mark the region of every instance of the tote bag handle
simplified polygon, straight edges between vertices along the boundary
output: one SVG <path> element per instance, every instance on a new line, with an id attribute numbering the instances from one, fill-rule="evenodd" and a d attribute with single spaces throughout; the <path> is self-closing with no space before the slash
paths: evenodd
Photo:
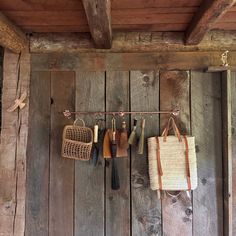
<path id="1" fill-rule="evenodd" d="M 164 142 L 166 142 L 168 134 L 170 129 L 173 128 L 175 135 L 181 143 L 181 141 L 182 141 L 180 132 L 177 126 L 173 117 L 170 117 L 163 131 L 161 136 L 165 137 L 163 139 Z"/>

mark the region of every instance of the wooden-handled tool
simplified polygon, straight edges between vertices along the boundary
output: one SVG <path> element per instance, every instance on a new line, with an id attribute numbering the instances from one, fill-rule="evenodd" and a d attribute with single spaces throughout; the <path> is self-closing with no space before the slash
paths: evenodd
<path id="1" fill-rule="evenodd" d="M 146 119 L 142 118 L 141 123 L 141 132 L 138 145 L 138 154 L 143 154 L 144 148 L 144 136 L 145 124 L 145 120 Z"/>
<path id="2" fill-rule="evenodd" d="M 94 142 L 92 156 L 92 160 L 95 167 L 97 164 L 99 154 L 99 150 L 97 145 L 98 141 L 98 125 L 96 125 L 98 124 L 94 125 Z"/>
<path id="3" fill-rule="evenodd" d="M 111 188 L 114 190 L 118 190 L 120 187 L 120 183 L 119 178 L 118 169 L 116 161 L 116 154 L 117 150 L 116 137 L 116 127 L 115 118 L 113 118 L 112 121 L 112 136 L 110 145 L 111 149 L 112 163 L 112 169 Z"/>
<path id="4" fill-rule="evenodd" d="M 137 140 L 136 134 L 137 124 L 137 119 L 134 119 L 133 128 L 133 129 L 129 137 L 128 142 L 130 145 L 135 145 Z"/>
<path id="5" fill-rule="evenodd" d="M 124 120 L 122 123 L 122 127 L 120 136 L 120 140 L 119 144 L 120 148 L 124 149 L 128 149 L 129 147 L 128 138 L 128 134 L 126 126 L 126 122 Z"/>
<path id="6" fill-rule="evenodd" d="M 105 132 L 105 129 L 101 127 L 100 128 L 98 124 L 94 125 L 94 142 L 92 156 L 92 161 L 95 167 L 96 166 L 97 166 L 98 161 L 99 157 L 99 154 L 101 150 L 103 140 Z"/>

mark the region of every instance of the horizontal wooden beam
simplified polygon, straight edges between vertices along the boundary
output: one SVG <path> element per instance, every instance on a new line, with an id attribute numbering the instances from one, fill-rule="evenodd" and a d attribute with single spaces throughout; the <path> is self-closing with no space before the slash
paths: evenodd
<path id="1" fill-rule="evenodd" d="M 212 31 L 207 34 L 199 45 L 184 45 L 184 33 L 172 32 L 136 32 L 128 33 L 122 32 L 113 34 L 113 43 L 112 48 L 108 50 L 100 49 L 96 49 L 90 35 L 83 33 L 59 34 L 34 34 L 30 39 L 30 51 L 33 53 L 51 53 L 66 52 L 70 53 L 77 52 L 157 52 L 180 51 L 217 51 L 221 50 L 224 51 L 228 49 L 230 51 L 236 50 L 236 32 L 228 31 Z"/>
<path id="2" fill-rule="evenodd" d="M 170 52 L 148 53 L 79 53 L 35 54 L 32 55 L 32 69 L 36 71 L 46 71 L 50 70 L 55 71 L 59 70 L 68 71 L 74 70 L 87 71 L 132 70 L 187 70 L 191 69 L 200 70 L 205 70 L 211 66 L 217 66 L 221 65 L 221 51 L 216 52 Z M 229 53 L 228 61 L 231 66 L 236 66 L 236 51 Z"/>
<path id="3" fill-rule="evenodd" d="M 89 27 L 90 28 L 90 32 L 97 48 L 111 48 L 112 41 L 112 37 L 111 16 L 111 5 L 110 0 L 82 0 L 87 18 Z"/>
<path id="4" fill-rule="evenodd" d="M 16 26 L 6 17 L 0 12 L 0 45 L 11 50 L 12 51 L 16 53 L 19 53 L 26 47 L 27 43 L 27 39 L 24 33 Z"/>
<path id="5" fill-rule="evenodd" d="M 201 4 L 200 8 L 193 18 L 186 32 L 186 44 L 189 45 L 195 45 L 200 43 L 204 36 L 212 27 L 216 21 L 220 19 L 220 18 L 229 8 L 233 6 L 233 5 L 236 1 L 234 0 L 204 0 L 206 1 L 202 1 L 202 6 Z"/>

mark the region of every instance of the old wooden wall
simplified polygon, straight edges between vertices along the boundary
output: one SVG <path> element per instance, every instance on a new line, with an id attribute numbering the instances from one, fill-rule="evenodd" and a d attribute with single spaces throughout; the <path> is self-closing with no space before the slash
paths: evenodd
<path id="1" fill-rule="evenodd" d="M 99 71 L 82 71 L 78 68 L 63 72 L 58 66 L 57 71 L 42 70 L 38 67 L 33 65 L 31 76 L 30 121 L 27 157 L 27 179 L 26 236 L 53 235 L 60 236 L 83 236 L 98 235 L 117 236 L 164 235 L 168 236 L 181 235 L 210 236 L 223 235 L 223 202 L 221 121 L 221 73 L 206 73 L 194 71 Z M 62 132 L 64 125 L 72 123 L 72 120 L 65 119 L 61 112 L 66 109 L 85 111 L 108 111 L 115 110 L 148 111 L 173 109 L 177 106 L 181 111 L 177 121 L 183 133 L 191 134 L 196 137 L 196 145 L 199 180 L 197 190 L 193 191 L 189 198 L 184 191 L 178 198 L 168 197 L 159 201 L 156 192 L 150 190 L 149 184 L 146 146 L 144 155 L 136 155 L 136 148 L 132 148 L 129 153 L 129 157 L 118 160 L 121 184 L 121 189 L 117 191 L 110 190 L 111 163 L 100 158 L 99 164 L 96 168 L 91 163 L 61 159 L 60 157 Z M 167 118 L 163 116 L 146 117 L 146 137 L 159 134 Z M 87 116 L 85 120 L 87 125 L 93 125 L 95 120 Z M 127 116 L 126 120 L 131 128 L 132 117 Z M 109 117 L 106 124 L 109 126 Z"/>
<path id="2" fill-rule="evenodd" d="M 26 191 L 25 187 L 26 177 L 26 155 L 28 131 L 28 127 L 29 103 L 28 96 L 30 77 L 30 54 L 26 51 L 21 54 L 22 55 L 15 54 L 7 50 L 4 51 L 3 76 L 2 111 L 2 115 L 0 143 L 0 235 L 8 236 L 13 235 L 24 235 L 25 225 L 25 207 Z M 7 112 L 8 108 L 14 104 L 15 100 L 21 97 L 24 92 L 27 96 L 24 101 L 26 104 L 23 110 L 16 109 L 14 112 Z"/>

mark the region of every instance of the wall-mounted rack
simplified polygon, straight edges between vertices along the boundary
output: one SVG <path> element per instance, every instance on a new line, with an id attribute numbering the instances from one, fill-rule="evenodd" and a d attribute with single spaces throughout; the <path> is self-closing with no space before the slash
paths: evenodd
<path id="1" fill-rule="evenodd" d="M 179 110 L 165 111 L 129 111 L 116 111 L 98 112 L 89 112 L 77 111 L 73 111 L 65 110 L 63 113 L 64 116 L 69 119 L 75 114 L 78 115 L 89 115 L 100 116 L 107 115 L 118 116 L 122 117 L 126 115 L 151 115 L 164 114 L 168 114 L 176 116 L 178 116 L 180 112 Z"/>

